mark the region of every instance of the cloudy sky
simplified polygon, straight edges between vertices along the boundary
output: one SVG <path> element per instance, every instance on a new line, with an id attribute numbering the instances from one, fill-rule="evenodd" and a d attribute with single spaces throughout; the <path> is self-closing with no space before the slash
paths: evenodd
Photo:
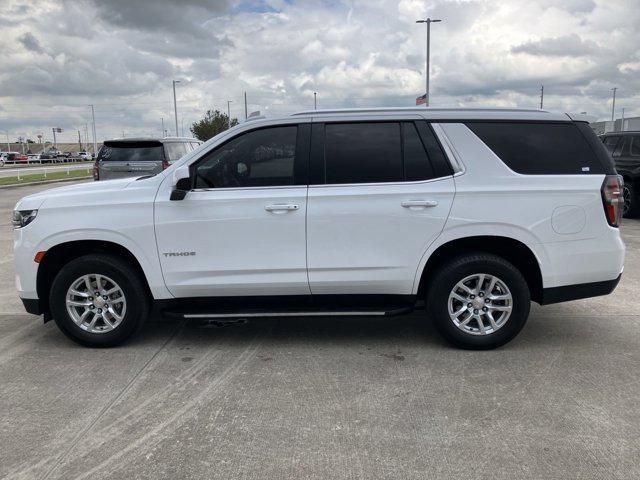
<path id="1" fill-rule="evenodd" d="M 602 119 L 611 115 L 611 87 L 618 87 L 617 117 L 625 106 L 625 116 L 640 115 L 640 0 L 159 0 L 62 0 L 50 1 L 0 0 L 0 132 L 8 131 L 12 139 L 20 135 L 34 137 L 39 133 L 50 139 L 52 126 L 65 128 L 62 139 L 72 141 L 91 119 L 88 104 L 94 104 L 98 139 L 126 135 L 161 135 L 161 118 L 174 134 L 172 79 L 181 80 L 177 87 L 179 127 L 187 135 L 189 125 L 210 108 L 225 110 L 230 99 L 232 116 L 244 118 L 243 93 L 247 91 L 249 110 L 275 116 L 313 107 L 313 91 L 318 92 L 318 108 L 361 106 L 410 106 L 424 90 L 425 26 L 414 21 L 427 16 L 444 20 L 432 27 L 432 106 L 539 107 L 539 85 L 545 85 L 545 109 L 590 113 Z"/>

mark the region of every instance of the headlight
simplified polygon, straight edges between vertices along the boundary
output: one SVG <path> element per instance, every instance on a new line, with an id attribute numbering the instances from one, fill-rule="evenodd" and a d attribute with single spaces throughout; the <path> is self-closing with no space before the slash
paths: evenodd
<path id="1" fill-rule="evenodd" d="M 35 219 L 38 211 L 36 210 L 14 210 L 13 215 L 12 224 L 15 229 L 23 228 L 30 223 Z"/>

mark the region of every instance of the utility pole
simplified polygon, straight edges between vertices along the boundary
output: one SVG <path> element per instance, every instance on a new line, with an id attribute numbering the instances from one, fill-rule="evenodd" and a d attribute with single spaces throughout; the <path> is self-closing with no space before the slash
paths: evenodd
<path id="1" fill-rule="evenodd" d="M 97 157 L 97 146 L 96 131 L 95 120 L 94 105 L 92 104 L 88 106 L 92 107 L 91 108 L 92 118 L 92 125 L 93 145 L 93 150 L 92 154 Z"/>
<path id="2" fill-rule="evenodd" d="M 612 108 L 611 121 L 614 121 L 615 106 L 615 102 L 616 96 L 617 87 L 615 87 L 611 89 L 613 92 L 613 99 Z"/>
<path id="3" fill-rule="evenodd" d="M 172 80 L 173 88 L 174 105 L 175 121 L 175 133 L 177 137 L 178 135 L 178 121 L 177 108 L 176 95 L 176 91 L 175 87 L 176 83 L 180 83 L 180 81 Z"/>
<path id="4" fill-rule="evenodd" d="M 82 143 L 81 136 L 79 128 L 77 131 L 78 135 L 79 149 L 81 152 L 82 148 Z"/>
<path id="5" fill-rule="evenodd" d="M 544 91 L 544 85 L 541 85 L 540 98 L 540 109 L 543 109 L 543 105 Z"/>
<path id="6" fill-rule="evenodd" d="M 54 147 L 57 151 L 57 147 L 56 132 L 56 128 L 52 128 L 53 135 Z"/>
<path id="7" fill-rule="evenodd" d="M 227 101 L 228 107 L 228 128 L 231 128 L 231 124 L 230 109 L 230 103 L 232 103 L 232 101 L 230 100 Z"/>
<path id="8" fill-rule="evenodd" d="M 416 23 L 426 23 L 427 27 L 426 46 L 426 90 L 425 107 L 428 107 L 430 103 L 430 90 L 429 92 L 430 84 L 430 24 L 440 22 L 443 20 L 439 19 L 434 19 L 428 18 L 425 20 L 417 20 Z"/>
<path id="9" fill-rule="evenodd" d="M 248 117 L 247 100 L 247 95 L 245 90 L 244 95 L 244 101 L 245 115 L 245 119 L 246 121 Z"/>

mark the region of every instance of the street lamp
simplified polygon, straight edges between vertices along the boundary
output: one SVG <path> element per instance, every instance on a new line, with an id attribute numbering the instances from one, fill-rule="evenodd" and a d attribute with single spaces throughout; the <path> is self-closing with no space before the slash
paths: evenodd
<path id="1" fill-rule="evenodd" d="M 227 101 L 228 109 L 228 128 L 231 128 L 230 108 L 230 103 L 232 103 L 232 101 L 230 100 Z"/>
<path id="2" fill-rule="evenodd" d="M 426 48 L 426 91 L 425 106 L 428 107 L 430 103 L 430 95 L 429 88 L 430 84 L 429 79 L 430 57 L 430 24 L 433 23 L 441 22 L 441 19 L 434 19 L 429 18 L 422 20 L 417 20 L 416 23 L 424 23 L 427 25 Z"/>
<path id="3" fill-rule="evenodd" d="M 613 99 L 612 108 L 611 121 L 614 121 L 615 106 L 616 92 L 618 88 L 616 87 L 615 87 L 611 89 L 613 92 Z"/>
<path id="4" fill-rule="evenodd" d="M 177 111 L 176 92 L 176 88 L 175 90 L 176 83 L 180 83 L 180 81 L 174 80 L 172 80 L 173 91 L 174 103 L 175 124 L 175 126 L 176 138 L 178 135 L 178 120 Z"/>

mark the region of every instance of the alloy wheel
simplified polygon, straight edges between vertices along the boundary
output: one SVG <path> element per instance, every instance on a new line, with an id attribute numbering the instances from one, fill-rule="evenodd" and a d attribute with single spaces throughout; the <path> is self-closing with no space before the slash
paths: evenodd
<path id="1" fill-rule="evenodd" d="M 455 285 L 451 291 L 448 300 L 448 312 L 451 320 L 457 328 L 471 335 L 486 335 L 494 333 L 505 325 L 511 314 L 513 306 L 513 297 L 506 283 L 493 274 L 477 273 L 464 278 Z"/>
<path id="2" fill-rule="evenodd" d="M 113 330 L 120 325 L 126 313 L 127 303 L 123 290 L 115 281 L 108 277 L 100 274 L 92 273 L 83 276 L 75 280 L 68 289 L 66 297 L 66 308 L 72 320 L 82 329 L 91 333 L 105 333 Z"/>

